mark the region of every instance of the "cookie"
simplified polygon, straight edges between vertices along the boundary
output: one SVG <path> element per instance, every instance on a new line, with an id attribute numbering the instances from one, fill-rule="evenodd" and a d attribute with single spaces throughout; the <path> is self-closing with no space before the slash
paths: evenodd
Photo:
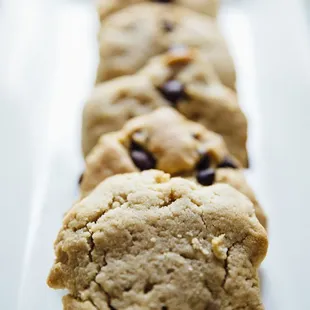
<path id="1" fill-rule="evenodd" d="M 159 107 L 166 106 L 172 106 L 188 118 L 197 122 L 222 135 L 230 151 L 243 165 L 247 167 L 247 153 L 246 149 L 247 133 L 247 119 L 238 105 L 236 93 L 221 84 L 209 61 L 202 53 L 195 49 L 185 48 L 175 48 L 160 56 L 154 58 L 136 75 L 121 77 L 97 86 L 90 97 L 84 109 L 83 118 L 82 143 L 85 156 L 96 143 L 101 134 L 121 129 L 127 120 L 133 117 L 148 113 Z"/>
<path id="2" fill-rule="evenodd" d="M 161 108 L 151 113 L 131 120 L 118 132 L 103 135 L 97 144 L 86 158 L 86 167 L 81 185 L 81 191 L 84 196 L 91 191 L 101 182 L 112 175 L 151 169 L 159 169 L 172 175 L 190 178 L 203 185 L 211 185 L 215 183 L 228 183 L 250 198 L 254 205 L 259 220 L 266 228 L 266 218 L 253 192 L 247 183 L 240 168 L 240 163 L 230 155 L 222 138 L 199 124 L 188 120 L 172 108 Z"/>
<path id="3" fill-rule="evenodd" d="M 87 310 L 100 309 L 140 309 L 201 310 L 208 309 L 231 310 L 237 309 L 258 310 L 263 309 L 260 294 L 259 282 L 257 271 L 266 254 L 268 243 L 266 233 L 256 218 L 252 204 L 246 197 L 228 185 L 219 184 L 208 187 L 202 187 L 182 178 L 173 178 L 160 171 L 153 170 L 140 173 L 125 174 L 112 177 L 103 182 L 87 197 L 73 206 L 64 219 L 62 228 L 55 243 L 56 259 L 48 278 L 48 286 L 57 289 L 68 289 L 70 295 L 64 298 L 64 309 Z"/>
<path id="4" fill-rule="evenodd" d="M 170 4 L 175 4 L 186 7 L 197 12 L 206 14 L 213 17 L 216 17 L 218 10 L 219 4 L 219 0 L 97 0 L 97 7 L 100 20 L 102 20 L 110 14 L 114 13 L 119 10 L 123 9 L 128 6 L 139 3 L 144 2 L 155 2 L 160 3 L 167 7 L 165 8 L 169 10 Z"/>
<path id="5" fill-rule="evenodd" d="M 235 90 L 235 83 L 236 79 L 234 65 L 225 41 L 214 19 L 190 10 L 186 8 L 175 5 L 171 5 L 168 10 L 166 7 L 157 3 L 140 3 L 126 8 L 106 18 L 102 24 L 99 33 L 100 62 L 97 74 L 97 83 L 98 83 L 123 75 L 134 74 L 145 65 L 150 58 L 163 53 L 173 47 L 182 45 L 199 48 L 210 60 L 221 80 L 223 84 Z"/>

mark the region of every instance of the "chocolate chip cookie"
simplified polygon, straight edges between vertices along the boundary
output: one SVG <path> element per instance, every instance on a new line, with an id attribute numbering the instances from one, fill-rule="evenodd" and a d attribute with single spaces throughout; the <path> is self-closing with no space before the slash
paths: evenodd
<path id="1" fill-rule="evenodd" d="M 168 10 L 165 6 L 155 3 L 140 3 L 126 8 L 106 18 L 103 22 L 99 32 L 100 64 L 98 69 L 97 78 L 98 83 L 104 81 L 123 75 L 133 74 L 145 65 L 149 59 L 166 51 L 176 46 L 182 45 L 199 48 L 210 60 L 223 84 L 235 90 L 235 74 L 234 65 L 225 41 L 214 19 L 186 8 L 175 5 L 171 5 Z"/>
<path id="2" fill-rule="evenodd" d="M 218 11 L 219 1 L 217 0 L 100 0 L 96 2 L 100 19 L 101 21 L 105 18 L 110 14 L 122 9 L 130 5 L 136 4 L 142 2 L 151 2 L 160 3 L 166 6 L 167 9 L 169 9 L 170 4 L 175 4 L 186 7 L 190 9 L 194 10 L 200 13 L 204 13 L 212 17 L 216 17 Z"/>
<path id="3" fill-rule="evenodd" d="M 246 149 L 247 133 L 247 121 L 237 101 L 236 93 L 221 84 L 208 59 L 202 53 L 195 49 L 180 47 L 172 49 L 163 55 L 153 58 L 137 75 L 121 77 L 97 86 L 84 108 L 82 138 L 83 148 L 85 156 L 96 143 L 101 134 L 121 129 L 127 120 L 133 117 L 148 113 L 157 108 L 164 106 L 172 106 L 188 118 L 202 124 L 211 130 L 222 135 L 231 153 L 241 162 L 243 166 L 247 166 L 247 153 Z"/>
<path id="4" fill-rule="evenodd" d="M 202 310 L 208 309 L 231 310 L 243 309 L 252 310 L 263 310 L 257 271 L 266 254 L 268 244 L 266 232 L 256 219 L 252 204 L 246 197 L 228 185 L 220 184 L 207 187 L 203 187 L 182 178 L 173 178 L 160 171 L 153 170 L 144 172 L 114 176 L 101 183 L 90 195 L 73 206 L 65 217 L 55 245 L 56 259 L 48 278 L 48 286 L 57 289 L 68 289 L 69 295 L 63 299 L 64 309 L 71 310 L 139 309 Z"/>
<path id="5" fill-rule="evenodd" d="M 208 130 L 201 125 L 188 120 L 172 108 L 161 108 L 149 114 L 140 117 L 134 118 L 125 125 L 123 129 L 118 132 L 103 135 L 86 159 L 86 167 L 81 185 L 81 191 L 83 196 L 95 188 L 99 183 L 108 177 L 117 174 L 154 169 L 158 169 L 176 176 L 181 176 L 195 180 L 202 185 L 207 186 L 217 183 L 228 183 L 250 198 L 254 205 L 259 220 L 266 228 L 266 218 L 253 192 L 247 183 L 240 169 L 241 165 L 234 157 L 230 155 L 222 138 L 218 135 Z"/>

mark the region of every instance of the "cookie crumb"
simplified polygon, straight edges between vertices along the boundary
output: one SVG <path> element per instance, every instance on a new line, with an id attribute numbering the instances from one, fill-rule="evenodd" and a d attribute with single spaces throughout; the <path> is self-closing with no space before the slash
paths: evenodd
<path id="1" fill-rule="evenodd" d="M 200 252 L 206 256 L 210 255 L 209 254 L 209 252 L 206 248 L 205 249 L 197 238 L 193 238 L 192 241 L 192 245 L 195 250 L 197 250 L 202 251 Z"/>
<path id="2" fill-rule="evenodd" d="M 121 203 L 118 201 L 116 201 L 112 203 L 112 208 L 115 209 L 121 206 Z"/>
<path id="3" fill-rule="evenodd" d="M 224 242 L 225 234 L 223 234 L 219 236 L 212 239 L 212 250 L 215 256 L 219 259 L 224 260 L 227 258 L 227 253 L 228 249 L 229 248 L 225 247 Z"/>

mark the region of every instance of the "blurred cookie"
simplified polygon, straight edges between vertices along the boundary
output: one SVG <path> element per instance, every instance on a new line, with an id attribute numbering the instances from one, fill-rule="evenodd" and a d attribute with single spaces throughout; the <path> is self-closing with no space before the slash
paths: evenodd
<path id="1" fill-rule="evenodd" d="M 202 124 L 211 130 L 222 135 L 231 153 L 241 162 L 243 166 L 247 166 L 247 153 L 246 149 L 247 133 L 247 121 L 237 101 L 236 93 L 221 84 L 208 59 L 200 52 L 196 50 L 182 47 L 173 49 L 162 55 L 151 59 L 148 63 L 137 75 L 123 77 L 98 85 L 85 106 L 83 117 L 82 143 L 85 156 L 96 143 L 101 134 L 117 130 L 121 128 L 127 120 L 133 117 L 148 113 L 159 107 L 166 106 L 172 106 L 188 118 Z"/>
<path id="2" fill-rule="evenodd" d="M 225 41 L 219 30 L 218 26 L 214 19 L 182 7 L 176 5 L 172 5 L 168 8 L 157 3 L 140 3 L 126 8 L 106 18 L 101 25 L 99 33 L 100 62 L 97 74 L 97 83 L 111 79 L 123 75 L 134 74 L 146 64 L 149 59 L 166 51 L 175 46 L 183 45 L 191 47 L 196 47 L 200 49 L 202 53 L 208 56 L 223 84 L 235 90 L 235 83 L 236 79 L 234 65 Z"/>
<path id="3" fill-rule="evenodd" d="M 69 310 L 142 309 L 201 310 L 210 309 L 233 310 L 243 309 L 263 310 L 261 299 L 257 271 L 266 254 L 268 243 L 266 233 L 257 220 L 251 203 L 246 197 L 227 185 L 219 184 L 208 187 L 202 187 L 182 178 L 172 178 L 160 171 L 149 171 L 115 176 L 106 180 L 87 197 L 72 207 L 64 219 L 62 228 L 55 243 L 56 259 L 48 278 L 48 286 L 58 289 L 68 289 L 70 295 L 64 298 L 64 309 Z"/>
<path id="4" fill-rule="evenodd" d="M 247 183 L 240 167 L 239 162 L 230 155 L 222 138 L 218 135 L 208 130 L 199 124 L 189 121 L 172 108 L 160 108 L 154 112 L 131 120 L 119 132 L 103 135 L 86 159 L 86 167 L 81 185 L 82 195 L 86 195 L 105 179 L 113 175 L 151 169 L 158 169 L 176 176 L 181 176 L 195 180 L 202 185 L 211 185 L 215 183 L 226 183 L 231 185 L 247 196 L 253 203 L 259 220 L 266 228 L 266 218 L 253 192 Z"/>
<path id="5" fill-rule="evenodd" d="M 124 8 L 131 5 L 143 2 L 152 2 L 159 3 L 166 6 L 168 10 L 171 4 L 175 4 L 186 7 L 192 10 L 194 10 L 200 13 L 204 13 L 210 16 L 215 17 L 218 11 L 219 1 L 217 0 L 97 0 L 97 7 L 100 19 L 103 20 L 106 16 Z"/>

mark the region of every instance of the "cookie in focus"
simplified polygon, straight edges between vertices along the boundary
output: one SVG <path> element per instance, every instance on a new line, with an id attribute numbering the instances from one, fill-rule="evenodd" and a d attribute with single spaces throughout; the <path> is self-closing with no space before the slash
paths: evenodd
<path id="1" fill-rule="evenodd" d="M 182 178 L 172 178 L 163 172 L 153 170 L 144 172 L 114 176 L 101 183 L 90 195 L 73 206 L 64 219 L 62 228 L 55 243 L 56 260 L 48 278 L 49 286 L 56 289 L 68 289 L 69 295 L 64 298 L 64 309 L 119 309 L 152 309 L 191 310 L 218 309 L 223 310 L 244 309 L 263 310 L 257 271 L 266 254 L 268 244 L 266 232 L 256 218 L 252 204 L 246 197 L 228 185 L 222 184 L 204 187 Z"/>

